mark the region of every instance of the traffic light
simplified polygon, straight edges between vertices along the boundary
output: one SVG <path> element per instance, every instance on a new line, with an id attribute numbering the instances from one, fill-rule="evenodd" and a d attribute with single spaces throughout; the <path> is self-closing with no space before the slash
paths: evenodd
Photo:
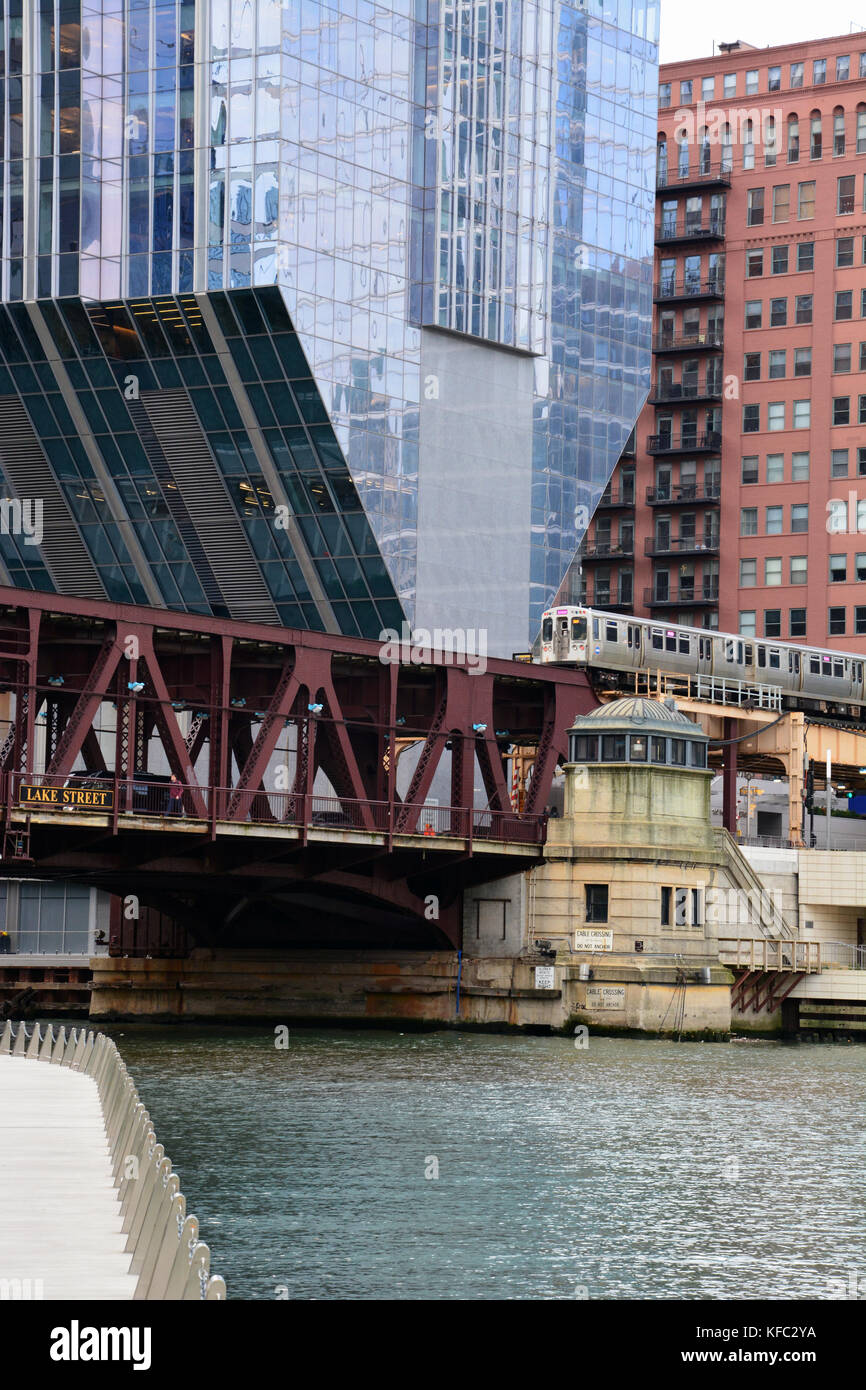
<path id="1" fill-rule="evenodd" d="M 805 799 L 805 807 L 807 812 L 812 813 L 814 804 L 814 770 L 811 761 L 806 776 Z"/>

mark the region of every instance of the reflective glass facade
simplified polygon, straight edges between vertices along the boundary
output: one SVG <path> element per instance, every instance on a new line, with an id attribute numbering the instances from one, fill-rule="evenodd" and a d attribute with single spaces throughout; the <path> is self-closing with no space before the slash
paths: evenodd
<path id="1" fill-rule="evenodd" d="M 53 491 L 49 514 L 75 532 L 69 546 L 0 540 L 10 581 L 374 636 L 405 616 L 423 625 L 490 625 L 492 651 L 524 646 L 562 580 L 648 389 L 657 39 L 656 0 L 588 0 L 584 8 L 547 0 L 337 0 L 220 0 L 183 4 L 106 0 L 5 0 L 3 59 L 4 147 L 0 417 L 20 420 L 32 455 L 1 461 L 9 494 L 22 496 L 22 478 L 40 476 Z M 231 567 L 196 499 L 214 487 L 230 534 Z M 475 582 L 481 564 L 491 595 Z"/>

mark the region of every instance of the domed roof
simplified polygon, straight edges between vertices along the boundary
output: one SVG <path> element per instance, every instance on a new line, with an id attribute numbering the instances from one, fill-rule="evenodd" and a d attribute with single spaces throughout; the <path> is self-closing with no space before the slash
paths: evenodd
<path id="1" fill-rule="evenodd" d="M 651 721 L 655 723 L 664 722 L 694 726 L 692 720 L 678 710 L 673 702 L 667 704 L 650 698 L 635 696 L 627 696 L 601 705 L 590 713 L 587 717 L 607 720 L 624 719 L 644 722 Z"/>

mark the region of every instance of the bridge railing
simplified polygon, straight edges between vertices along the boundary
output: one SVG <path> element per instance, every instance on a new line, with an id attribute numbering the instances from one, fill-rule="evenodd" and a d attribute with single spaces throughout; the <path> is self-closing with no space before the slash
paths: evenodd
<path id="1" fill-rule="evenodd" d="M 15 773 L 0 776 L 0 794 L 12 808 L 71 817 L 83 813 L 128 816 L 194 820 L 322 829 L 347 829 L 386 834 L 442 836 L 535 844 L 543 842 L 546 817 L 478 808 L 366 800 L 268 789 L 219 788 L 181 785 L 181 796 L 171 797 L 169 782 L 141 778 L 117 779 L 111 774 L 74 774 L 69 777 L 44 774 L 27 775 Z M 55 799 L 41 800 L 32 790 L 56 793 Z"/>
<path id="2" fill-rule="evenodd" d="M 814 973 L 822 969 L 822 943 L 815 941 L 775 940 L 770 938 L 720 937 L 718 942 L 720 959 L 723 964 L 745 967 L 753 971 L 790 971 Z"/>
<path id="3" fill-rule="evenodd" d="M 130 1272 L 138 1277 L 134 1300 L 225 1300 L 226 1286 L 222 1277 L 210 1274 L 210 1248 L 198 1239 L 198 1219 L 186 1211 L 186 1199 L 180 1191 L 180 1181 L 155 1134 L 152 1123 L 113 1040 L 106 1035 L 88 1030 L 33 1026 L 29 1034 L 24 1024 L 7 1022 L 0 1036 L 0 1053 L 63 1066 L 91 1076 L 97 1085 L 122 1217 L 122 1231 L 127 1237 L 125 1250 L 132 1255 Z"/>

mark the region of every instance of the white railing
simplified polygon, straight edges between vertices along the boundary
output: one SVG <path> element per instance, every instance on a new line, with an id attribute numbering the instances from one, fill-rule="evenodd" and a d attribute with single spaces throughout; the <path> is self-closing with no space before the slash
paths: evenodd
<path id="1" fill-rule="evenodd" d="M 125 1250 L 132 1254 L 130 1272 L 138 1277 L 134 1300 L 225 1300 L 225 1280 L 210 1273 L 210 1248 L 198 1239 L 198 1218 L 186 1212 L 186 1201 L 179 1189 L 179 1179 L 155 1134 L 147 1112 L 113 1040 L 103 1034 L 86 1030 L 43 1028 L 35 1022 L 29 1035 L 23 1023 L 13 1024 L 7 1021 L 0 1037 L 0 1052 L 68 1067 L 91 1076 L 97 1085 L 122 1216 L 122 1231 L 127 1237 Z"/>

